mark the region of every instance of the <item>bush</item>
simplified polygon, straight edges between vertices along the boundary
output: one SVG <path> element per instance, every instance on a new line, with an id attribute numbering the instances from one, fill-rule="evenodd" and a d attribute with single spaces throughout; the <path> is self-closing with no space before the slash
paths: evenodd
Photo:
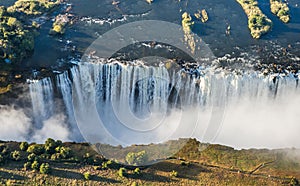
<path id="1" fill-rule="evenodd" d="M 4 145 L 0 145 L 0 152 L 3 156 L 4 155 L 8 153 L 7 148 L 8 147 Z"/>
<path id="2" fill-rule="evenodd" d="M 31 165 L 31 168 L 34 170 L 39 170 L 39 165 L 38 161 L 34 161 Z"/>
<path id="3" fill-rule="evenodd" d="M 26 170 L 30 170 L 32 164 L 30 163 L 32 162 L 26 162 L 24 165 L 24 169 Z"/>
<path id="4" fill-rule="evenodd" d="M 171 178 L 172 177 L 178 177 L 178 172 L 174 170 L 170 173 Z"/>
<path id="5" fill-rule="evenodd" d="M 51 171 L 51 169 L 48 163 L 43 163 L 42 165 L 41 163 L 40 169 L 40 173 L 43 174 L 49 174 Z"/>
<path id="6" fill-rule="evenodd" d="M 141 172 L 139 168 L 135 168 L 134 173 L 134 174 L 139 175 Z"/>
<path id="7" fill-rule="evenodd" d="M 37 156 L 33 153 L 29 154 L 27 158 L 28 160 L 28 161 L 32 162 L 36 160 L 37 160 Z"/>
<path id="8" fill-rule="evenodd" d="M 299 181 L 294 177 L 293 177 L 290 182 L 290 186 L 299 186 Z"/>
<path id="9" fill-rule="evenodd" d="M 32 144 L 34 145 L 30 145 L 27 150 L 28 153 L 33 153 L 37 155 L 41 155 L 44 151 L 44 149 L 43 145 L 37 144 Z"/>
<path id="10" fill-rule="evenodd" d="M 21 151 L 26 151 L 28 149 L 28 145 L 29 146 L 27 142 L 22 142 L 19 147 Z"/>
<path id="11" fill-rule="evenodd" d="M 120 177 L 126 177 L 127 176 L 126 169 L 123 167 L 119 169 L 118 174 Z"/>
<path id="12" fill-rule="evenodd" d="M 11 152 L 11 158 L 16 161 L 18 161 L 19 160 L 21 156 L 20 152 L 15 150 L 14 152 Z"/>
<path id="13" fill-rule="evenodd" d="M 56 154 L 52 154 L 50 158 L 50 159 L 55 161 L 56 160 L 60 160 L 61 158 L 60 154 L 58 153 L 54 153 Z"/>
<path id="14" fill-rule="evenodd" d="M 130 185 L 133 186 L 138 186 L 138 183 L 136 182 L 134 182 Z"/>
<path id="15" fill-rule="evenodd" d="M 49 154 L 51 154 L 55 153 L 55 148 L 57 147 L 57 143 L 55 142 L 56 141 L 50 138 L 48 138 L 45 142 L 44 148 L 45 146 L 45 152 Z"/>
<path id="16" fill-rule="evenodd" d="M 71 149 L 67 147 L 60 147 L 62 146 L 58 147 L 54 150 L 58 153 L 59 153 L 60 157 L 64 159 L 70 158 L 71 156 Z"/>
<path id="17" fill-rule="evenodd" d="M 85 172 L 83 175 L 85 180 L 90 180 L 91 178 L 91 174 L 89 172 Z"/>
<path id="18" fill-rule="evenodd" d="M 126 162 L 130 165 L 135 165 L 133 166 L 141 165 L 147 162 L 148 158 L 146 152 L 147 151 L 143 151 L 139 152 L 136 153 L 132 152 L 131 152 L 126 155 Z"/>

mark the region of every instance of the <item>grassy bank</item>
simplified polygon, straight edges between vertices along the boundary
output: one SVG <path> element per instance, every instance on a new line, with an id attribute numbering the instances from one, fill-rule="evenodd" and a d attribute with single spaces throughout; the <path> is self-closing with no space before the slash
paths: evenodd
<path id="1" fill-rule="evenodd" d="M 276 150 L 268 150 L 264 149 L 258 150 L 253 149 L 249 150 L 235 150 L 229 147 L 218 145 L 203 144 L 193 139 L 188 140 L 185 146 L 173 157 L 149 166 L 137 168 L 133 166 L 125 166 L 106 159 L 101 155 L 96 153 L 89 144 L 83 143 L 63 143 L 49 139 L 43 144 L 32 144 L 12 142 L 0 142 L 0 184 L 23 185 L 292 185 L 296 185 L 300 176 L 299 154 L 299 150 L 294 149 Z"/>

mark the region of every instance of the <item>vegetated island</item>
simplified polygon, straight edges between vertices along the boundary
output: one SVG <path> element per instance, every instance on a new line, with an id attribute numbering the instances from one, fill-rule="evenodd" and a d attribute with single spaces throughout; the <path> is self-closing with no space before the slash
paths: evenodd
<path id="1" fill-rule="evenodd" d="M 90 144 L 84 143 L 65 143 L 48 138 L 44 144 L 9 142 L 0 141 L 0 184 L 9 185 L 122 185 L 229 185 L 299 185 L 300 171 L 300 151 L 296 149 L 288 149 L 272 150 L 262 149 L 236 150 L 230 147 L 219 145 L 205 144 L 201 143 L 194 139 L 180 139 L 167 142 L 169 145 L 182 140 L 186 143 L 183 148 L 167 159 L 148 166 L 134 166 L 143 162 L 154 153 L 158 153 L 163 150 L 159 144 L 156 151 L 139 151 L 141 146 L 135 145 L 126 148 L 118 147 L 113 147 L 119 149 L 120 153 L 127 152 L 124 157 L 129 165 L 124 165 L 120 164 L 115 161 L 106 159 L 100 154 L 96 153 Z"/>
<path id="2" fill-rule="evenodd" d="M 250 30 L 252 38 L 258 39 L 264 34 L 265 34 L 271 30 L 272 26 L 272 21 L 262 12 L 258 6 L 258 2 L 255 0 L 237 0 L 237 1 L 242 7 L 248 18 L 248 26 Z"/>
<path id="3" fill-rule="evenodd" d="M 289 7 L 288 9 L 287 3 L 286 3 L 281 0 L 270 0 L 270 4 L 271 12 L 277 16 L 282 22 L 287 23 L 289 22 L 290 18 L 289 11 Z"/>

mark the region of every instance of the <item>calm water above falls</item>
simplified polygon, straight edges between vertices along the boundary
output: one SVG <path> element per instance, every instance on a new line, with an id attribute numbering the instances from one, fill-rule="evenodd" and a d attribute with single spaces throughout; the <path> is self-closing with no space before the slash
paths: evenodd
<path id="1" fill-rule="evenodd" d="M 261 72 L 249 70 L 242 75 L 211 68 L 198 68 L 200 76 L 196 77 L 171 72 L 163 67 L 130 66 L 117 63 L 108 65 L 84 63 L 51 77 L 31 81 L 27 91 L 19 97 L 31 103 L 14 106 L 1 106 L 0 115 L 1 127 L 0 140 L 26 140 L 40 142 L 49 137 L 65 140 L 83 141 L 87 133 L 90 141 L 124 145 L 159 142 L 180 137 L 196 137 L 200 140 L 208 142 L 225 144 L 239 148 L 262 147 L 274 148 L 283 147 L 300 147 L 298 136 L 300 111 L 297 104 L 300 100 L 298 81 L 300 74 L 271 74 L 264 77 Z M 64 48 L 75 46 L 82 53 L 100 35 L 119 25 L 138 20 L 162 20 L 180 24 L 182 11 L 194 12 L 205 7 L 211 20 L 204 24 L 197 21 L 194 30 L 209 46 L 217 58 L 236 68 L 243 66 L 249 66 L 253 63 L 285 60 L 299 62 L 300 50 L 300 8 L 296 6 L 297 0 L 289 0 L 292 16 L 291 24 L 283 25 L 269 11 L 268 4 L 260 1 L 262 10 L 274 21 L 274 30 L 260 40 L 252 40 L 247 27 L 247 19 L 240 6 L 233 0 L 224 2 L 220 0 L 186 1 L 163 0 L 150 5 L 142 1 L 122 1 L 117 9 L 108 0 L 100 1 L 91 1 L 71 0 L 74 6 L 72 11 L 80 17 L 79 21 L 69 29 L 63 38 L 53 38 L 44 33 L 38 36 L 36 45 L 37 51 L 29 61 L 27 66 L 44 67 L 56 66 L 58 62 L 57 58 L 74 57 L 72 53 L 65 52 Z M 230 37 L 225 35 L 226 24 L 230 24 L 232 29 Z M 288 56 L 283 56 L 281 51 L 291 43 Z M 42 28 L 42 32 L 47 33 L 51 23 L 46 23 Z M 133 132 L 132 128 L 150 131 L 142 133 Z M 101 122 L 95 129 L 95 122 L 100 118 Z M 79 124 L 86 122 L 86 128 Z M 67 59 L 62 63 L 69 63 Z M 217 118 L 215 122 L 212 118 Z"/>

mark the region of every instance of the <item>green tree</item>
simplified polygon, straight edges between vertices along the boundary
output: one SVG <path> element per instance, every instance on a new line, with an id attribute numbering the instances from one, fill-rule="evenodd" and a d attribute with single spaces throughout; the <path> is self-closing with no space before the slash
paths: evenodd
<path id="1" fill-rule="evenodd" d="M 139 166 L 137 165 L 142 165 L 148 161 L 148 157 L 146 153 L 146 151 L 141 151 L 136 153 L 132 152 L 131 152 L 127 154 L 125 160 L 126 158 L 126 162 L 130 165 Z"/>
<path id="2" fill-rule="evenodd" d="M 22 151 L 26 151 L 27 150 L 29 145 L 28 144 L 27 142 L 22 142 L 19 147 L 20 147 L 21 152 Z"/>
<path id="3" fill-rule="evenodd" d="M 91 174 L 89 172 L 85 172 L 83 175 L 85 180 L 90 180 L 91 178 Z"/>
<path id="4" fill-rule="evenodd" d="M 15 150 L 14 152 L 11 152 L 11 158 L 16 161 L 20 160 L 21 155 L 20 152 Z"/>
<path id="5" fill-rule="evenodd" d="M 32 153 L 30 154 L 29 154 L 27 158 L 29 160 L 27 161 L 34 162 L 32 161 L 36 160 L 37 157 L 36 154 Z"/>
<path id="6" fill-rule="evenodd" d="M 120 177 L 126 177 L 127 176 L 126 169 L 123 167 L 119 169 L 118 174 Z"/>
<path id="7" fill-rule="evenodd" d="M 34 161 L 31 165 L 31 168 L 34 170 L 39 170 L 39 162 L 38 161 Z"/>
<path id="8" fill-rule="evenodd" d="M 37 155 L 39 155 L 43 153 L 44 152 L 44 148 L 43 145 L 37 144 L 32 144 L 34 145 L 30 145 L 27 150 L 28 153 L 33 153 Z"/>
<path id="9" fill-rule="evenodd" d="M 172 170 L 172 172 L 170 174 L 171 177 L 178 177 L 178 172 L 174 170 Z"/>
<path id="10" fill-rule="evenodd" d="M 44 145 L 46 153 L 51 154 L 55 153 L 55 149 L 57 146 L 56 142 L 54 142 L 56 141 L 50 138 L 49 138 L 45 141 L 45 145 Z"/>
<path id="11" fill-rule="evenodd" d="M 16 18 L 12 17 L 9 17 L 7 23 L 7 25 L 13 27 L 11 26 L 16 26 L 18 22 Z"/>
<path id="12" fill-rule="evenodd" d="M 139 175 L 141 172 L 139 168 L 135 168 L 134 173 L 134 174 Z"/>
<path id="13" fill-rule="evenodd" d="M 55 149 L 55 150 L 58 154 L 59 152 L 60 157 L 64 159 L 66 159 L 70 157 L 71 157 L 71 149 L 68 147 L 64 147 L 60 146 Z"/>
<path id="14" fill-rule="evenodd" d="M 24 169 L 26 170 L 30 170 L 31 166 L 31 162 L 26 162 L 24 165 Z"/>
<path id="15" fill-rule="evenodd" d="M 49 174 L 51 171 L 51 169 L 48 163 L 43 163 L 42 165 L 41 163 L 40 169 L 40 173 L 45 174 Z"/>
<path id="16" fill-rule="evenodd" d="M 6 8 L 4 6 L 0 6 L 0 18 L 1 18 L 6 15 Z"/>

